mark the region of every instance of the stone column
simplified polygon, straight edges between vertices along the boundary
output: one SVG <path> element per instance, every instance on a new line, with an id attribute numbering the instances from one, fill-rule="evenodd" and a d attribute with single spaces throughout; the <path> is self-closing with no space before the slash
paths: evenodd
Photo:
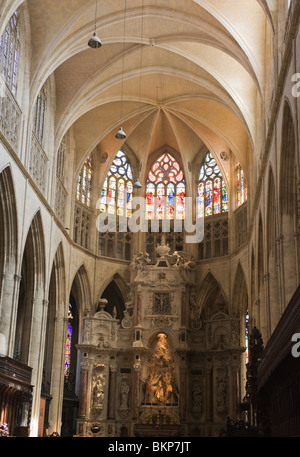
<path id="1" fill-rule="evenodd" d="M 232 402 L 231 400 L 232 411 L 231 415 L 235 418 L 239 418 L 240 414 L 239 403 L 240 405 L 240 377 L 239 368 L 235 363 L 233 360 L 231 360 L 232 364 L 232 370 L 230 374 L 231 382 L 231 394 Z M 238 356 L 237 354 L 238 360 L 240 360 L 239 354 Z"/>
<path id="2" fill-rule="evenodd" d="M 179 389 L 180 399 L 179 397 L 180 414 L 180 418 L 181 422 L 186 420 L 186 416 L 187 394 L 187 372 L 186 357 L 186 353 L 179 353 L 180 360 L 179 367 L 180 372 Z"/>
<path id="3" fill-rule="evenodd" d="M 117 373 L 117 369 L 116 364 L 114 364 L 110 366 L 110 374 L 109 391 L 108 412 L 108 420 L 113 420 L 115 419 L 116 401 L 116 389 Z"/>
<path id="4" fill-rule="evenodd" d="M 212 368 L 210 364 L 209 364 L 206 369 L 205 378 L 206 376 L 206 412 L 205 417 L 206 415 L 206 421 L 212 422 L 213 418 L 213 408 L 212 395 L 213 395 L 212 388 Z"/>
<path id="5" fill-rule="evenodd" d="M 141 325 L 141 308 L 142 304 L 141 291 L 141 287 L 140 284 L 137 288 L 137 324 L 138 326 Z"/>
<path id="6" fill-rule="evenodd" d="M 88 378 L 88 374 L 89 362 L 86 360 L 82 360 L 81 365 L 80 389 L 80 393 L 79 396 L 80 400 L 79 405 L 79 418 L 83 418 L 82 419 L 86 417 L 87 407 L 87 398 Z"/>
<path id="7" fill-rule="evenodd" d="M 278 273 L 279 282 L 280 298 L 280 314 L 281 316 L 284 310 L 285 297 L 284 278 L 283 249 L 283 235 L 279 235 L 276 239 L 276 254 Z"/>
<path id="8" fill-rule="evenodd" d="M 13 357 L 15 338 L 15 327 L 18 305 L 18 300 L 21 275 L 4 273 L 2 274 L 1 300 L 2 306 L 0 316 L 0 353 L 4 355 L 8 355 L 9 357 Z"/>
<path id="9" fill-rule="evenodd" d="M 31 341 L 28 365 L 33 368 L 31 381 L 34 386 L 33 395 L 31 428 L 30 435 L 34 437 L 38 435 L 38 423 L 40 404 L 40 396 L 43 371 L 44 352 L 48 304 L 48 300 L 41 299 L 40 297 L 37 297 L 33 300 L 32 313 L 35 319 L 32 319 L 32 330 L 30 336 L 30 341 Z M 35 344 L 38 340 L 39 344 Z"/>
<path id="10" fill-rule="evenodd" d="M 139 416 L 140 396 L 140 376 L 141 364 L 140 359 L 138 355 L 136 355 L 137 358 L 135 358 L 133 366 L 134 367 L 133 386 L 133 419 L 137 420 Z"/>

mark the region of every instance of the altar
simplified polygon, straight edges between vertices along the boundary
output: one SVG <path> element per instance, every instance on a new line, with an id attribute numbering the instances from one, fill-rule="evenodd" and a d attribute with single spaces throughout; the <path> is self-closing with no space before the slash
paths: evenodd
<path id="1" fill-rule="evenodd" d="M 129 291 L 122 318 L 117 320 L 117 312 L 106 312 L 107 301 L 100 298 L 96 314 L 84 316 L 83 340 L 77 347 L 81 354 L 81 380 L 79 417 L 77 421 L 77 436 L 216 436 L 229 414 L 234 412 L 239 403 L 238 393 L 240 357 L 243 350 L 240 346 L 238 337 L 234 339 L 239 333 L 239 319 L 229 315 L 226 303 L 219 297 L 211 303 L 209 313 L 203 311 L 197 302 L 197 267 L 193 259 L 184 252 L 174 252 L 172 256 L 163 236 L 162 241 L 156 248 L 157 260 L 154 265 L 146 252 L 135 256 L 131 262 Z"/>

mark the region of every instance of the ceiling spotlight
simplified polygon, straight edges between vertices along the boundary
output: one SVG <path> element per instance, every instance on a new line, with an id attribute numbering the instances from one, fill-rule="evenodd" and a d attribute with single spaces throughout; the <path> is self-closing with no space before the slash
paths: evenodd
<path id="1" fill-rule="evenodd" d="M 101 47 L 102 45 L 101 41 L 97 35 L 97 32 L 94 32 L 93 37 L 89 39 L 88 45 L 90 48 L 97 49 Z"/>
<path id="2" fill-rule="evenodd" d="M 96 49 L 100 48 L 102 44 L 100 40 L 97 35 L 96 28 L 97 30 L 97 12 L 98 0 L 96 0 L 95 9 L 95 17 L 94 21 L 95 23 L 94 27 L 95 27 L 94 33 L 92 39 L 91 37 L 87 45 L 91 48 Z"/>
<path id="3" fill-rule="evenodd" d="M 122 128 L 121 126 L 115 137 L 118 139 L 125 139 L 126 137 L 126 135 Z"/>
<path id="4" fill-rule="evenodd" d="M 141 188 L 142 187 L 141 182 L 140 184 L 138 177 L 137 179 L 133 186 L 135 188 Z"/>

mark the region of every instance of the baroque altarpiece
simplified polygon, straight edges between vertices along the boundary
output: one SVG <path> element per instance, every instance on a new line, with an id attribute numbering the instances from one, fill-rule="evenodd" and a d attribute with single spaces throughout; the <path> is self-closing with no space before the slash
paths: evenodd
<path id="1" fill-rule="evenodd" d="M 131 276 L 128 297 L 122 319 L 118 319 L 116 309 L 109 313 L 106 299 L 99 299 L 97 312 L 92 316 L 88 311 L 84 319 L 84 328 L 82 341 L 77 347 L 81 354 L 81 378 L 79 415 L 77 421 L 77 435 L 101 437 L 130 436 L 218 436 L 228 416 L 236 416 L 240 402 L 239 389 L 242 347 L 240 343 L 240 322 L 238 317 L 229 314 L 227 305 L 222 295 L 218 295 L 202 309 L 197 299 L 196 265 L 183 251 L 169 254 L 170 250 L 163 239 L 156 249 L 157 261 L 153 265 L 147 253 L 136 254 L 131 264 Z"/>

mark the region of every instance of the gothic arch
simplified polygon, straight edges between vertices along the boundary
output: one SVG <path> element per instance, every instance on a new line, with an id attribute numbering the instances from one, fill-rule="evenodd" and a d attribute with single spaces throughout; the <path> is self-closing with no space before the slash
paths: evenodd
<path id="1" fill-rule="evenodd" d="M 297 177 L 296 144 L 295 126 L 291 109 L 289 102 L 286 99 L 283 108 L 282 133 L 281 137 L 282 139 L 280 157 L 280 187 L 279 185 L 280 193 L 280 197 L 279 201 L 280 205 L 281 215 L 286 214 L 292 218 L 292 216 L 297 214 L 296 209 L 296 181 Z M 284 222 L 282 220 L 282 227 Z"/>
<path id="2" fill-rule="evenodd" d="M 106 311 L 108 311 L 111 315 L 114 308 L 115 307 L 117 311 L 117 318 L 121 320 L 123 317 L 123 312 L 125 309 L 125 303 L 127 296 L 129 290 L 125 282 L 119 274 L 120 273 L 116 273 L 110 280 L 106 281 L 105 285 L 102 286 L 101 298 L 104 298 L 108 300 L 108 303 L 106 307 Z"/>
<path id="3" fill-rule="evenodd" d="M 14 357 L 25 363 L 30 363 L 30 358 L 34 355 L 30 352 L 35 352 L 37 348 L 33 349 L 32 343 L 37 335 L 38 332 L 39 338 L 41 330 L 39 326 L 43 317 L 43 304 L 45 297 L 45 250 L 44 235 L 40 211 L 37 211 L 31 222 L 24 247 L 21 268 L 21 276 L 18 305 L 17 312 L 14 351 Z"/>
<path id="4" fill-rule="evenodd" d="M 15 275 L 17 271 L 18 232 L 18 227 L 14 186 L 13 179 L 10 166 L 6 166 L 0 173 L 0 263 L 0 349 L 2 353 L 8 353 L 9 335 L 9 330 L 14 301 L 15 288 L 17 288 L 18 280 L 16 280 L 13 286 L 5 278 L 13 277 L 18 278 Z"/>
<path id="5" fill-rule="evenodd" d="M 0 173 L 0 193 L 1 197 L 0 204 L 0 243 L 1 247 L 0 268 L 1 273 L 5 273 L 7 267 L 12 261 L 16 266 L 16 256 L 18 248 L 18 244 L 17 227 L 18 227 L 16 211 L 16 203 L 13 179 L 10 166 L 6 166 Z"/>
<path id="6" fill-rule="evenodd" d="M 280 194 L 279 199 L 280 222 L 279 226 L 281 231 L 282 239 L 282 246 L 284 254 L 283 264 L 284 268 L 282 282 L 284 285 L 284 302 L 285 307 L 291 298 L 293 293 L 299 282 L 299 268 L 298 264 L 299 252 L 299 248 L 298 243 L 295 237 L 295 233 L 297 230 L 298 215 L 297 200 L 297 170 L 298 166 L 297 159 L 297 151 L 295 126 L 291 108 L 288 100 L 285 100 L 283 109 L 282 132 L 282 139 L 280 155 L 279 190 Z"/>
<path id="7" fill-rule="evenodd" d="M 232 300 L 232 311 L 238 316 L 245 317 L 248 306 L 248 292 L 246 280 L 244 272 L 240 262 L 239 261 L 236 271 L 233 289 Z"/>
<path id="8" fill-rule="evenodd" d="M 62 366 L 61 343 L 65 338 L 65 322 L 64 322 L 66 302 L 66 290 L 65 263 L 62 243 L 60 243 L 55 254 L 52 266 L 49 287 L 49 295 L 47 319 L 45 339 L 45 344 L 43 368 L 43 376 L 41 394 L 46 404 L 45 411 L 44 429 L 49 422 L 54 425 L 54 430 L 58 429 L 59 418 L 54 412 L 60 411 L 60 394 L 61 390 L 57 388 L 61 383 Z"/>
<path id="9" fill-rule="evenodd" d="M 81 316 L 88 310 L 90 309 L 92 304 L 91 295 L 91 290 L 87 272 L 86 268 L 84 264 L 82 264 L 77 271 L 73 279 L 71 288 L 70 293 L 72 292 L 75 298 L 78 307 L 78 311 Z"/>
<path id="10" fill-rule="evenodd" d="M 228 313 L 229 311 L 228 307 L 228 303 L 225 295 L 221 286 L 213 274 L 209 272 L 204 279 L 200 288 L 198 294 L 197 302 L 200 313 L 209 314 L 213 315 L 217 308 L 221 308 Z"/>

